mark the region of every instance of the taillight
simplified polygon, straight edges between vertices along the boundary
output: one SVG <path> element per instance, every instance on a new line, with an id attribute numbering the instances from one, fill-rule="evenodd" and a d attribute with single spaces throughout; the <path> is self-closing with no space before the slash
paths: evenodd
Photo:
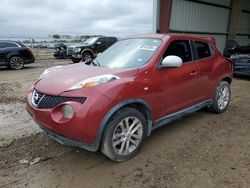
<path id="1" fill-rule="evenodd" d="M 27 48 L 27 49 L 31 54 L 32 52 L 31 48 Z"/>
<path id="2" fill-rule="evenodd" d="M 33 53 L 31 48 L 27 48 L 27 49 L 30 54 L 34 54 Z"/>

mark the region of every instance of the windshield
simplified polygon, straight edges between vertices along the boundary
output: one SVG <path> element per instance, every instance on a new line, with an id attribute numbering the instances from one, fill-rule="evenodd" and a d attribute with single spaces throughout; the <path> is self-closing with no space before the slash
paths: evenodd
<path id="1" fill-rule="evenodd" d="M 85 41 L 84 40 L 84 44 L 90 44 L 90 45 L 95 43 L 98 38 L 99 37 L 92 37 L 90 38 Z"/>
<path id="2" fill-rule="evenodd" d="M 132 68 L 139 67 L 147 63 L 155 53 L 159 47 L 161 45 L 162 41 L 161 39 L 143 38 L 136 38 L 134 39 L 130 39 L 122 40 L 116 43 L 95 59 L 93 63 L 97 64 L 97 65 L 102 67 L 117 68 Z"/>

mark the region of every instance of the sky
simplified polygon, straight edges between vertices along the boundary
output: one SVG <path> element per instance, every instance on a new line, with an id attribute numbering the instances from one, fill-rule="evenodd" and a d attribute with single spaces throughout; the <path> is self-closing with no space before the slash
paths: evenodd
<path id="1" fill-rule="evenodd" d="M 97 34 L 118 36 L 122 37 L 140 33 L 148 33 L 152 32 L 152 22 L 153 0 L 1 0 L 0 13 L 0 37 L 46 37 L 53 34 L 86 35 Z"/>

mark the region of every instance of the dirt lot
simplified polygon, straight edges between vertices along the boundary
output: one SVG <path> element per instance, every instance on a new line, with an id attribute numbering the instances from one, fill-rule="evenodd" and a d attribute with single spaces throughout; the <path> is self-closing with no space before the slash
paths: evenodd
<path id="1" fill-rule="evenodd" d="M 239 187 L 246 188 L 250 187 L 250 117 L 249 113 L 250 107 L 250 80 L 241 78 L 234 79 L 232 86 L 232 101 L 227 112 L 221 115 L 211 114 L 205 111 L 200 111 L 173 123 L 154 132 L 151 137 L 146 140 L 138 156 L 131 160 L 123 163 L 113 163 L 100 153 L 92 153 L 76 148 L 68 147 L 57 144 L 40 131 L 25 111 L 25 93 L 45 68 L 56 65 L 63 65 L 71 63 L 65 60 L 48 60 L 38 62 L 19 71 L 10 71 L 4 68 L 0 68 L 0 181 L 0 188 L 5 187 L 61 187 L 172 187 L 176 188 L 181 187 L 199 188 L 206 187 Z M 30 164 L 36 159 L 40 161 L 35 164 Z"/>

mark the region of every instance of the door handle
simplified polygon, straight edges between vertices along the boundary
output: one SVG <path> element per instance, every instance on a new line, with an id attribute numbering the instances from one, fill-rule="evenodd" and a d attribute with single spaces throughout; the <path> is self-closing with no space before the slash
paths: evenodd
<path id="1" fill-rule="evenodd" d="M 189 74 L 192 76 L 196 76 L 198 73 L 198 71 L 193 71 Z"/>

